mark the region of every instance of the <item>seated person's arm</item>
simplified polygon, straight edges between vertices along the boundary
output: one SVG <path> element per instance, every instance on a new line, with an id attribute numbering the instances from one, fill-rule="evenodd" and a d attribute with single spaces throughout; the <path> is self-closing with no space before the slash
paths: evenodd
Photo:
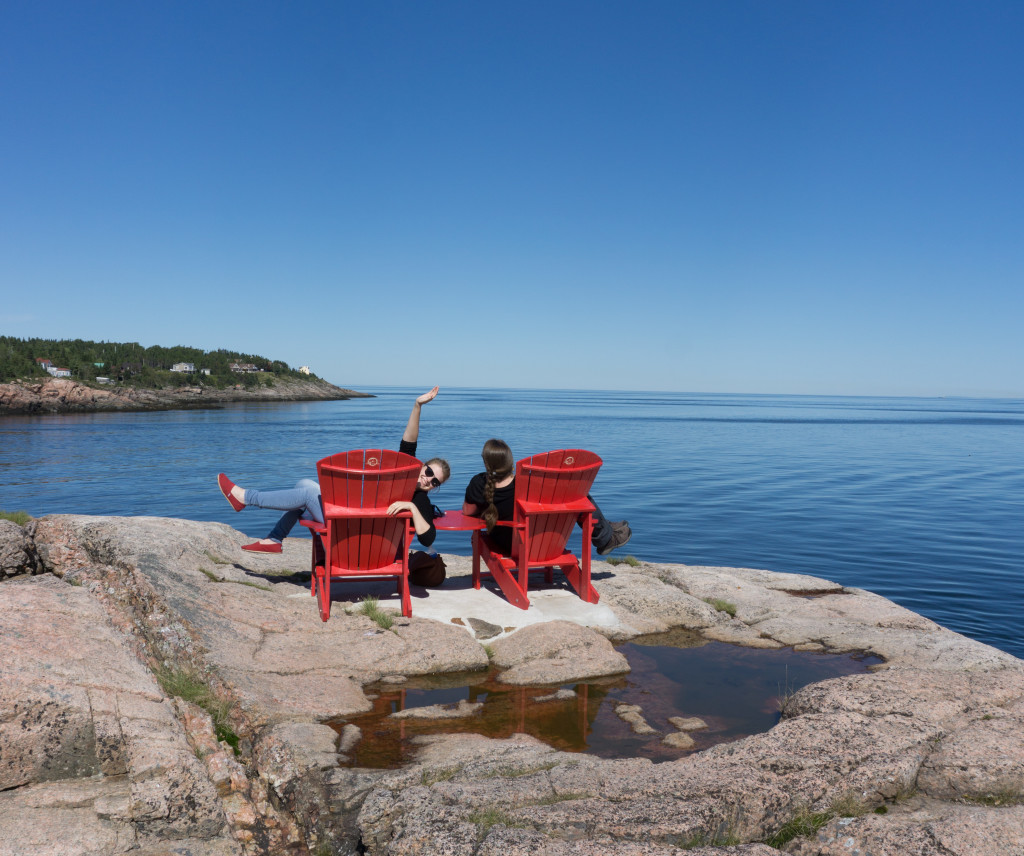
<path id="1" fill-rule="evenodd" d="M 423 536 L 435 528 L 432 521 L 427 521 L 419 509 L 413 502 L 405 501 L 396 501 L 389 506 L 388 511 L 388 515 L 394 515 L 401 511 L 410 511 L 414 529 L 419 539 L 427 547 L 433 540 L 433 536 L 426 540 Z"/>
<path id="2" fill-rule="evenodd" d="M 481 473 L 473 477 L 467 487 L 464 498 L 464 503 L 462 509 L 463 514 L 468 516 L 477 517 L 488 507 L 484 496 L 485 474 Z"/>

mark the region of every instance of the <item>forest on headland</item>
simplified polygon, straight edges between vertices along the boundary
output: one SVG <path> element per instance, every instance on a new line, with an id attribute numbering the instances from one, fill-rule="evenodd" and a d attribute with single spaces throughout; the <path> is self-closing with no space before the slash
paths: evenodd
<path id="1" fill-rule="evenodd" d="M 217 388 L 240 385 L 249 388 L 273 386 L 275 377 L 318 379 L 314 373 L 299 372 L 280 360 L 221 349 L 210 351 L 183 346 L 166 347 L 158 346 L 144 347 L 138 343 L 36 338 L 24 339 L 0 335 L 0 383 L 49 377 L 44 360 L 55 369 L 68 370 L 70 379 L 89 384 L 106 383 L 153 389 L 161 389 L 199 385 Z"/>

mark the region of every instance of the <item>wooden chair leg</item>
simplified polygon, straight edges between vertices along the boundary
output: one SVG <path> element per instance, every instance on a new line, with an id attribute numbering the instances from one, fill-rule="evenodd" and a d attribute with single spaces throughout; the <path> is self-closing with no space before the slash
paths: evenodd
<path id="1" fill-rule="evenodd" d="M 485 553 L 484 559 L 493 578 L 509 602 L 515 606 L 524 610 L 529 608 L 529 599 L 525 592 L 518 583 L 514 574 L 505 565 L 498 556 L 491 556 Z"/>
<path id="2" fill-rule="evenodd" d="M 407 574 L 402 574 L 398 580 L 398 587 L 400 598 L 402 615 L 407 618 L 412 617 L 411 600 L 408 578 Z"/>
<path id="3" fill-rule="evenodd" d="M 472 580 L 474 589 L 479 590 L 481 586 L 480 565 L 480 547 L 479 534 L 476 530 L 471 533 L 472 557 Z"/>
<path id="4" fill-rule="evenodd" d="M 317 587 L 318 600 L 320 615 L 323 622 L 327 622 L 330 616 L 331 602 L 331 592 L 330 575 L 322 569 L 318 569 L 320 572 Z"/>

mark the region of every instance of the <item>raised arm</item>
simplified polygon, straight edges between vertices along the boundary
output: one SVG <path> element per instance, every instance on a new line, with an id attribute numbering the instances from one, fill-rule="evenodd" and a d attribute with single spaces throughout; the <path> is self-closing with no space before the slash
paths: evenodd
<path id="1" fill-rule="evenodd" d="M 412 443 L 416 443 L 418 439 L 420 416 L 422 405 L 434 399 L 438 393 L 440 387 L 436 386 L 416 399 L 409 417 L 409 419 L 402 438 L 405 442 Z"/>

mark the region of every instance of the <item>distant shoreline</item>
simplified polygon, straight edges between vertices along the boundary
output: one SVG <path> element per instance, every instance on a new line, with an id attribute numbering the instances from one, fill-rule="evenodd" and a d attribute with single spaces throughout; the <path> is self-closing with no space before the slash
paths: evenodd
<path id="1" fill-rule="evenodd" d="M 342 400 L 375 397 L 370 394 L 339 387 L 319 379 L 301 379 L 279 376 L 274 378 L 274 386 L 249 389 L 240 386 L 221 389 L 199 385 L 165 389 L 89 385 L 65 378 L 27 379 L 0 384 L 0 416 L 123 411 L 147 411 L 212 408 L 239 402 L 314 401 Z"/>

